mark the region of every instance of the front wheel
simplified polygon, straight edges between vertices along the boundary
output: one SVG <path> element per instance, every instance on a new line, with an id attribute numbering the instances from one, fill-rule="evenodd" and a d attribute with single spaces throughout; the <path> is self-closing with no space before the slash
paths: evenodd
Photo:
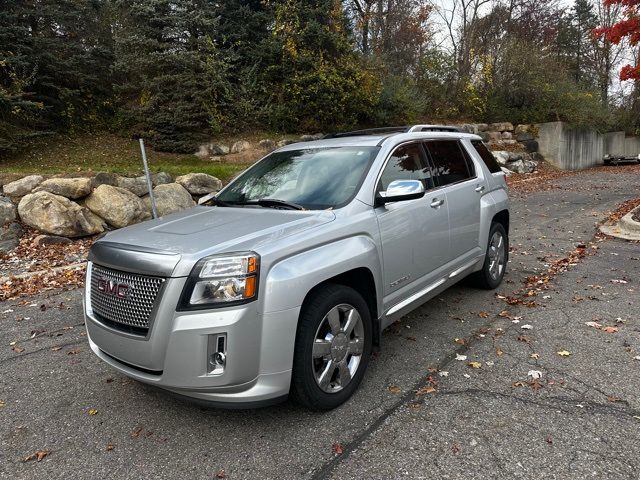
<path id="1" fill-rule="evenodd" d="M 356 390 L 364 375 L 370 357 L 372 345 L 372 322 L 368 306 L 360 294 L 353 289 L 345 286 L 329 284 L 315 290 L 305 302 L 300 316 L 296 339 L 292 376 L 291 393 L 294 400 L 308 408 L 319 410 L 326 410 L 334 408 L 346 401 Z"/>
<path id="2" fill-rule="evenodd" d="M 482 270 L 477 272 L 472 275 L 472 279 L 477 286 L 484 289 L 495 289 L 501 284 L 506 270 L 506 266 L 508 259 L 508 236 L 503 225 L 499 223 L 493 222 L 489 234 L 489 238 L 485 260 Z"/>

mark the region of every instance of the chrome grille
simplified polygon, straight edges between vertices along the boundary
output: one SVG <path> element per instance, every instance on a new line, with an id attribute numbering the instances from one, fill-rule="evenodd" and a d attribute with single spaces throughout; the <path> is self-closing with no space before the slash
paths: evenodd
<path id="1" fill-rule="evenodd" d="M 106 268 L 93 264 L 91 275 L 91 305 L 94 313 L 101 320 L 116 328 L 118 324 L 135 328 L 141 334 L 140 330 L 148 330 L 151 313 L 154 307 L 160 288 L 164 282 L 165 278 L 134 274 Z M 118 293 L 118 286 L 126 285 L 127 289 L 122 288 Z"/>

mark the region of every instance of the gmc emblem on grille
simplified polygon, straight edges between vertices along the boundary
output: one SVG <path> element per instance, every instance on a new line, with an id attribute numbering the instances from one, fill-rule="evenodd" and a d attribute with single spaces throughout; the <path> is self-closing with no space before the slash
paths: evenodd
<path id="1" fill-rule="evenodd" d="M 97 282 L 97 286 L 98 290 L 108 295 L 109 295 L 124 299 L 128 298 L 128 291 L 130 287 L 128 284 L 122 283 L 118 283 L 113 280 L 108 280 L 104 278 L 99 278 Z"/>

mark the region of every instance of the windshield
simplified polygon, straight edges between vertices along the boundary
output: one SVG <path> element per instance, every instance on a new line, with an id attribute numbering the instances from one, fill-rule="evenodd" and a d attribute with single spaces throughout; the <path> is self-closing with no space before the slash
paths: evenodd
<path id="1" fill-rule="evenodd" d="M 231 183 L 218 195 L 218 199 L 231 205 L 254 204 L 263 199 L 275 199 L 299 205 L 307 209 L 324 209 L 342 206 L 353 198 L 380 147 L 336 147 L 334 148 L 312 148 L 272 153 Z"/>

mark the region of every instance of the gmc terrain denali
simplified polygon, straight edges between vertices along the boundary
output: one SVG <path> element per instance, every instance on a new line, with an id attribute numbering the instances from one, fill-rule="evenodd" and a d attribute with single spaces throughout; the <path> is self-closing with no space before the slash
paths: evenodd
<path id="1" fill-rule="evenodd" d="M 321 140 L 285 146 L 261 159 L 217 194 L 202 198 L 198 207 L 109 233 L 95 243 L 90 252 L 84 301 L 88 339 L 94 353 L 117 370 L 137 380 L 183 395 L 218 405 L 245 407 L 277 402 L 290 395 L 306 407 L 329 410 L 350 398 L 362 379 L 373 347 L 379 344 L 383 328 L 469 274 L 481 288 L 493 289 L 501 283 L 507 262 L 509 218 L 507 188 L 502 170 L 479 137 L 448 127 L 418 125 L 338 134 Z"/>

